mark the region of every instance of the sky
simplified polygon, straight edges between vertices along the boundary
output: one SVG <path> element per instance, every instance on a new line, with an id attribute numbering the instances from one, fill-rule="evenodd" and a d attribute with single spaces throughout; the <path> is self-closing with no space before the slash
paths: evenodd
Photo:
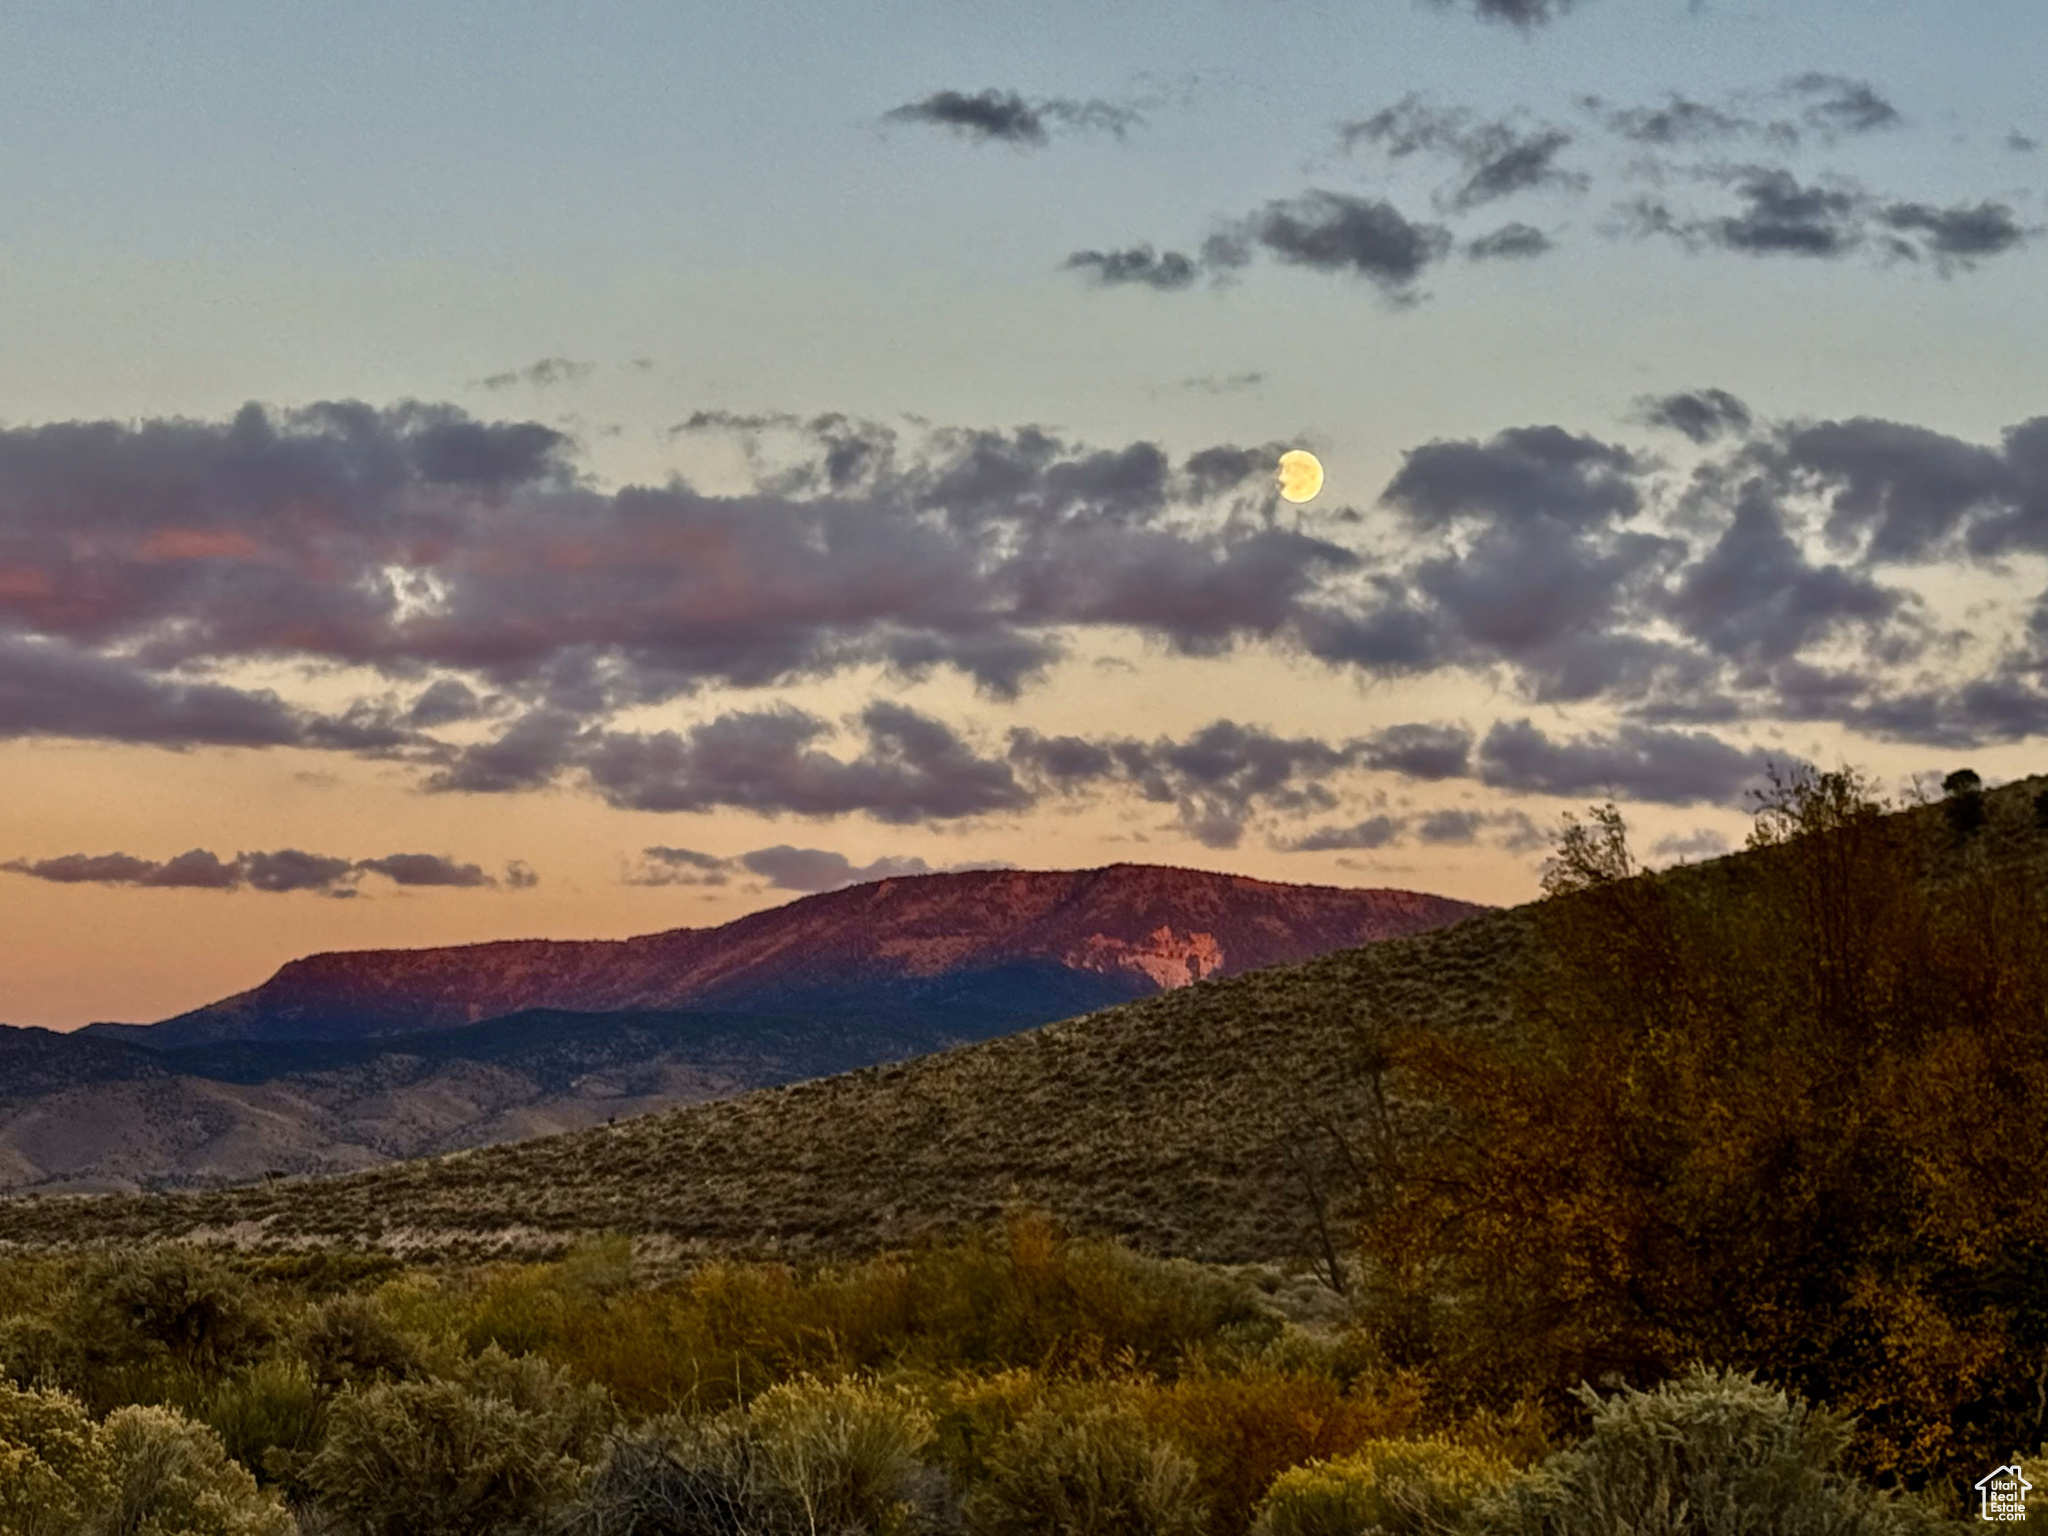
<path id="1" fill-rule="evenodd" d="M 391 4 L 123 6 L 31 0 L 0 12 L 0 793 L 0 1021 L 155 1020 L 256 984 L 287 959 L 321 949 L 628 934 L 708 924 L 859 879 L 959 867 L 1079 868 L 1129 860 L 1510 903 L 1531 898 L 1561 815 L 1613 799 L 1654 865 L 1737 847 L 1770 771 L 1853 764 L 1905 797 L 1965 764 L 1993 783 L 2039 770 L 2048 722 L 2048 113 L 2037 85 L 2048 14 L 2035 0 L 1491 0 L 1129 0 L 1101 3 Z M 1301 508 L 1276 496 L 1273 465 L 1296 446 L 1324 460 L 1324 492 Z"/>

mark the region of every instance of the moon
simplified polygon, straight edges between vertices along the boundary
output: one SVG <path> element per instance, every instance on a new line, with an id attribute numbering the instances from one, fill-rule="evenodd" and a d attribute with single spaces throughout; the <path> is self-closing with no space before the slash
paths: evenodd
<path id="1" fill-rule="evenodd" d="M 1281 495 L 1291 503 L 1306 503 L 1317 495 L 1324 483 L 1323 467 L 1315 455 L 1305 450 L 1295 449 L 1282 454 L 1278 464 L 1277 477 Z"/>

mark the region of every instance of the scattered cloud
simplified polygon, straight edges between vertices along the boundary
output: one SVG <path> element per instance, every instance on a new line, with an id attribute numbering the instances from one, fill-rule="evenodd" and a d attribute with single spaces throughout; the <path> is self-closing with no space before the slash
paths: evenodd
<path id="1" fill-rule="evenodd" d="M 1576 798 L 1595 794 L 1668 805 L 1708 803 L 1739 805 L 1746 791 L 1761 786 L 1774 756 L 1760 750 L 1738 748 L 1704 732 L 1680 732 L 1627 724 L 1612 733 L 1591 733 L 1571 738 L 1552 738 L 1527 719 L 1497 722 L 1479 745 L 1480 780 L 1488 786 L 1512 792 Z"/>
<path id="2" fill-rule="evenodd" d="M 1064 269 L 1088 271 L 1097 285 L 1108 287 L 1136 285 L 1163 291 L 1175 291 L 1192 286 L 1200 275 L 1200 268 L 1194 259 L 1175 251 L 1157 252 L 1148 244 L 1117 250 L 1081 250 L 1070 254 L 1062 264 Z"/>
<path id="3" fill-rule="evenodd" d="M 1339 131 L 1340 146 L 1348 151 L 1368 145 L 1397 160 L 1424 154 L 1447 158 L 1459 165 L 1459 179 L 1438 193 L 1438 205 L 1449 212 L 1463 212 L 1522 192 L 1540 189 L 1582 190 L 1590 184 L 1590 177 L 1559 165 L 1558 158 L 1575 140 L 1568 130 L 1549 124 L 1525 125 L 1513 118 L 1479 119 L 1467 109 L 1439 107 L 1413 93 L 1400 102 L 1366 118 L 1347 123 Z"/>
<path id="4" fill-rule="evenodd" d="M 2041 147 L 2041 140 L 2017 130 L 2013 130 L 2005 136 L 2004 145 L 2011 153 L 2030 154 L 2038 151 Z"/>
<path id="5" fill-rule="evenodd" d="M 1260 370 L 1250 370 L 1222 376 L 1210 375 L 1190 377 L 1180 381 L 1183 388 L 1211 394 L 1235 393 L 1254 389 L 1265 382 L 1267 374 Z"/>
<path id="6" fill-rule="evenodd" d="M 1463 247 L 1464 254 L 1471 260 L 1526 259 L 1543 255 L 1555 247 L 1550 235 L 1533 226 L 1518 222 L 1511 222 L 1483 235 L 1467 241 Z"/>
<path id="7" fill-rule="evenodd" d="M 56 884 L 90 884 L 157 889 L 250 890 L 271 894 L 306 892 L 337 898 L 355 898 L 363 875 L 378 875 L 400 887 L 528 889 L 537 883 L 537 877 L 522 860 L 509 864 L 502 882 L 476 865 L 433 854 L 399 853 L 371 859 L 353 860 L 289 849 L 240 853 L 227 860 L 205 849 L 193 849 L 161 862 L 120 853 L 98 855 L 72 854 L 33 860 L 17 859 L 0 865 L 0 870 Z"/>
<path id="8" fill-rule="evenodd" d="M 977 142 L 998 142 L 1026 148 L 1044 148 L 1054 131 L 1102 131 L 1120 139 L 1143 118 L 1133 108 L 1097 98 L 1081 99 L 1057 97 L 1028 100 L 1016 91 L 989 89 L 971 93 L 943 89 L 884 113 L 884 122 L 923 124 L 940 127 Z"/>
<path id="9" fill-rule="evenodd" d="M 1638 401 L 1642 419 L 1651 424 L 1676 431 L 1697 444 L 1704 445 L 1724 435 L 1746 433 L 1752 424 L 1752 413 L 1742 400 L 1721 389 L 1705 389 L 1643 398 Z"/>
<path id="10" fill-rule="evenodd" d="M 1651 858 L 1662 861 L 1691 861 L 1719 858 L 1732 850 L 1727 836 L 1712 828 L 1697 828 L 1690 832 L 1665 836 L 1651 845 Z"/>
<path id="11" fill-rule="evenodd" d="M 1578 0 L 1429 0 L 1438 9 L 1463 11 L 1485 21 L 1504 23 L 1526 30 L 1554 21 L 1575 8 Z"/>
<path id="12" fill-rule="evenodd" d="M 480 382 L 484 389 L 497 391 L 523 384 L 538 388 L 578 382 L 587 377 L 594 371 L 594 364 L 572 360 L 564 357 L 547 357 L 525 367 L 485 376 Z"/>
<path id="13" fill-rule="evenodd" d="M 887 878 L 1016 867 L 1004 862 L 978 861 L 935 867 L 918 856 L 883 856 L 859 866 L 839 852 L 778 844 L 728 858 L 657 845 L 644 849 L 640 863 L 626 876 L 628 883 L 646 885 L 724 886 L 736 877 L 751 876 L 765 883 L 766 888 L 812 894 Z"/>

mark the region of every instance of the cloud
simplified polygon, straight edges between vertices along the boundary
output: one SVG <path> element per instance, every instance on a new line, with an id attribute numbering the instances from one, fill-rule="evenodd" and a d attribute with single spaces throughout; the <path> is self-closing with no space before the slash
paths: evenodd
<path id="1" fill-rule="evenodd" d="M 1693 250 L 1718 249 L 1759 257 L 1786 256 L 1833 261 L 1866 252 L 1879 261 L 1929 261 L 1943 277 L 2024 246 L 2039 232 L 2022 225 L 2010 204 L 1989 200 L 1946 207 L 1877 197 L 1852 180 L 1836 176 L 1806 183 L 1786 168 L 1752 164 L 1714 169 L 1710 176 L 1731 188 L 1737 205 L 1734 212 L 1712 215 L 1680 213 L 1659 197 L 1640 198 L 1623 208 L 1621 228 L 1640 237 L 1666 236 Z"/>
<path id="2" fill-rule="evenodd" d="M 250 691 L 153 674 L 125 660 L 104 656 L 64 641 L 0 634 L 0 737 L 66 736 L 175 747 L 203 745 L 266 746 L 297 744 L 305 732 L 304 718 L 269 690 Z"/>
<path id="3" fill-rule="evenodd" d="M 1340 128 L 1340 144 L 1347 150 L 1370 144 L 1396 159 L 1427 153 L 1450 158 L 1459 164 L 1462 178 L 1439 194 L 1439 206 L 1460 213 L 1524 191 L 1545 188 L 1582 190 L 1590 183 L 1586 175 L 1558 166 L 1558 156 L 1575 141 L 1570 131 L 1551 125 L 1524 126 L 1511 119 L 1477 120 L 1466 109 L 1436 107 L 1413 93 L 1394 106 Z"/>
<path id="4" fill-rule="evenodd" d="M 306 892 L 341 898 L 357 896 L 360 876 L 377 873 L 402 887 L 487 888 L 499 884 L 478 866 L 431 854 L 399 853 L 372 859 L 352 860 L 286 848 L 272 851 L 242 852 L 227 860 L 205 849 L 193 849 L 161 862 L 119 853 L 99 855 L 71 854 L 36 860 L 17 859 L 0 865 L 1 870 L 57 884 L 92 884 L 156 889 L 251 890 L 271 894 Z M 537 884 L 537 876 L 521 861 L 509 864 L 505 885 L 523 890 Z"/>
<path id="5" fill-rule="evenodd" d="M 1432 780 L 1462 777 L 1468 773 L 1474 734 L 1462 725 L 1426 724 L 1406 724 L 1386 728 L 1359 742 L 1355 748 L 1358 762 L 1371 769 L 1394 772 L 1410 778 Z"/>
<path id="6" fill-rule="evenodd" d="M 2041 141 L 2018 130 L 2014 130 L 2005 135 L 2004 144 L 2011 153 L 2032 154 L 2041 148 Z"/>
<path id="7" fill-rule="evenodd" d="M 486 390 L 499 391 L 522 383 L 533 387 L 544 388 L 560 384 L 579 382 L 594 372 L 594 364 L 561 357 L 547 357 L 523 368 L 488 375 L 479 382 Z"/>
<path id="8" fill-rule="evenodd" d="M 1644 398 L 1638 401 L 1644 421 L 1679 432 L 1696 444 L 1706 444 L 1726 434 L 1745 434 L 1752 424 L 1752 413 L 1740 399 L 1721 389 L 1706 389 Z"/>
<path id="9" fill-rule="evenodd" d="M 358 862 L 354 867 L 359 871 L 379 874 L 403 887 L 428 887 L 474 888 L 488 886 L 495 883 L 479 865 L 459 862 L 437 855 L 418 853 L 401 853 Z"/>
<path id="10" fill-rule="evenodd" d="M 1356 277 L 1372 283 L 1395 300 L 1411 297 L 1412 286 L 1428 267 L 1444 258 L 1453 244 L 1450 232 L 1442 226 L 1411 221 L 1389 202 L 1315 189 L 1290 200 L 1274 200 L 1242 224 L 1243 233 L 1282 263 Z"/>
<path id="11" fill-rule="evenodd" d="M 1526 259 L 1542 255 L 1554 248 L 1554 241 L 1541 230 L 1521 222 L 1510 222 L 1485 235 L 1468 240 L 1463 247 L 1464 254 L 1471 260 Z"/>
<path id="12" fill-rule="evenodd" d="M 1479 745 L 1480 780 L 1488 786 L 1513 792 L 1570 797 L 1600 794 L 1669 805 L 1705 803 L 1740 804 L 1743 793 L 1761 784 L 1773 757 L 1763 751 L 1738 749 L 1704 732 L 1680 732 L 1626 724 L 1612 733 L 1553 740 L 1527 719 L 1497 722 Z"/>
<path id="13" fill-rule="evenodd" d="M 979 861 L 951 864 L 937 869 L 918 856 L 883 856 L 859 866 L 838 852 L 781 844 L 727 858 L 658 845 L 644 849 L 640 866 L 626 877 L 629 884 L 722 886 L 743 873 L 764 880 L 768 889 L 817 893 L 882 879 L 940 873 L 1015 868 L 1001 861 Z"/>
<path id="14" fill-rule="evenodd" d="M 1508 24 L 1527 30 L 1554 21 L 1574 8 L 1578 0 L 1430 0 L 1439 9 L 1456 9 L 1468 12 L 1481 20 Z"/>
<path id="15" fill-rule="evenodd" d="M 1047 98 L 1029 102 L 1017 92 L 988 89 L 973 94 L 943 89 L 884 113 L 884 121 L 925 124 L 941 127 L 978 142 L 1000 142 L 1037 149 L 1048 144 L 1051 129 L 1106 131 L 1121 139 L 1141 118 L 1134 109 L 1099 99 Z"/>
<path id="16" fill-rule="evenodd" d="M 1095 284 L 1106 287 L 1138 285 L 1162 291 L 1176 291 L 1191 286 L 1201 273 L 1195 260 L 1175 250 L 1157 254 L 1149 244 L 1119 250 L 1080 250 L 1069 255 L 1062 264 L 1063 269 L 1089 271 Z"/>
<path id="17" fill-rule="evenodd" d="M 730 713 L 684 732 L 598 734 L 575 759 L 590 783 L 609 803 L 625 809 L 672 812 L 732 808 L 768 815 L 790 813 L 821 818 L 860 812 L 886 823 L 903 824 L 1014 812 L 1027 808 L 1031 799 L 1005 761 L 984 757 L 941 722 L 894 703 L 878 701 L 869 705 L 859 720 L 867 745 L 857 757 L 835 757 L 817 745 L 832 730 L 824 720 L 792 708 Z"/>
<path id="18" fill-rule="evenodd" d="M 1405 820 L 1381 814 L 1347 826 L 1323 826 L 1296 839 L 1279 844 L 1285 851 L 1306 852 L 1377 849 L 1395 844 L 1406 835 Z"/>
<path id="19" fill-rule="evenodd" d="M 1804 100 L 1803 119 L 1807 126 L 1825 133 L 1857 135 L 1900 126 L 1904 120 L 1902 114 L 1868 82 L 1821 72 L 1809 72 L 1785 81 L 1784 93 Z"/>
<path id="20" fill-rule="evenodd" d="M 1427 813 L 1416 823 L 1416 835 L 1421 842 L 1434 845 L 1467 844 L 1475 842 L 1481 829 L 1488 823 L 1485 813 L 1463 808 L 1446 808 Z"/>
<path id="21" fill-rule="evenodd" d="M 686 885 L 691 886 L 724 886 L 730 882 L 734 860 L 678 847 L 654 845 L 643 849 L 640 864 L 624 875 L 625 883 L 648 886 Z"/>
<path id="22" fill-rule="evenodd" d="M 1219 376 L 1215 375 L 1194 376 L 1181 380 L 1181 387 L 1211 394 L 1234 393 L 1253 389 L 1265 382 L 1267 375 L 1263 370 L 1250 370 L 1232 374 Z"/>

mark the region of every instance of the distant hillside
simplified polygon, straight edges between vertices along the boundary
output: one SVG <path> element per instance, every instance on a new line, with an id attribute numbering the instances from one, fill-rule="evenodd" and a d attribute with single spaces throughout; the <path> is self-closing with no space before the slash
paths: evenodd
<path id="1" fill-rule="evenodd" d="M 1358 1049 L 1361 1025 L 1398 1022 L 1441 1031 L 1502 1028 L 1511 1022 L 1511 986 L 1542 979 L 1534 907 L 1484 914 L 1421 936 L 1332 953 L 1303 963 L 1190 986 L 1084 1017 L 931 1056 L 548 1138 L 393 1166 L 343 1178 L 142 1199 L 0 1201 L 0 1241 L 47 1243 L 188 1233 L 261 1246 L 369 1242 L 412 1252 L 549 1251 L 575 1235 L 623 1229 L 665 1241 L 675 1253 L 818 1255 L 867 1251 L 981 1223 L 1015 1201 L 1049 1210 L 1083 1230 L 1120 1235 L 1154 1250 L 1228 1261 L 1312 1253 L 1313 1215 L 1298 1156 L 1318 1121 L 1350 1125 L 1370 1088 Z M 1971 839 L 1970 856 L 2040 865 L 2048 851 L 2032 800 L 2048 781 L 2034 780 L 1988 794 L 1989 825 Z M 1931 875 L 1939 875 L 1957 846 L 1938 806 L 1903 813 L 1923 837 Z M 1660 875 L 1663 880 L 1734 881 L 1751 853 Z"/>
<path id="2" fill-rule="evenodd" d="M 617 942 L 512 941 L 443 948 L 326 953 L 291 962 L 257 988 L 151 1026 L 95 1025 L 80 1033 L 163 1049 L 240 1040 L 345 1039 L 454 1027 L 537 1007 L 584 1012 L 854 1008 L 978 997 L 1043 1020 L 1211 977 L 1231 975 L 1357 944 L 1422 932 L 1483 910 L 1469 903 L 1412 892 L 1287 885 L 1191 870 L 1129 864 L 1074 872 L 980 871 L 889 879 L 799 900 L 713 929 L 681 929 Z"/>

